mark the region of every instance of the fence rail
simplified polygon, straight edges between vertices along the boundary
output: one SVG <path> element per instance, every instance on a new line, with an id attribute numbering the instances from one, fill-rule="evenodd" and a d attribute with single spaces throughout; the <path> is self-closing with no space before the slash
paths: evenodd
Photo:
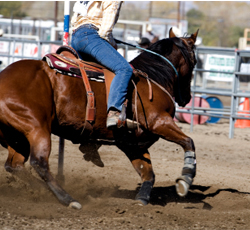
<path id="1" fill-rule="evenodd" d="M 61 44 L 62 46 L 62 42 L 54 41 L 56 42 L 48 41 L 32 40 L 32 36 L 31 39 L 14 38 L 16 37 L 9 38 L 1 37 L 0 40 L 0 61 L 2 61 L 2 64 L 0 66 L 0 71 L 5 68 L 5 67 L 18 60 L 23 59 L 36 59 L 38 60 L 42 58 L 46 53 L 50 53 L 55 51 Z"/>
<path id="2" fill-rule="evenodd" d="M 231 49 L 210 48 L 198 47 L 196 51 L 196 56 L 204 55 L 205 58 L 207 54 L 220 55 L 225 55 L 229 56 L 234 57 L 235 61 L 233 71 L 228 72 L 219 70 L 212 70 L 200 68 L 194 68 L 194 76 L 193 83 L 191 87 L 192 97 L 194 98 L 196 94 L 208 94 L 213 95 L 226 96 L 231 98 L 231 103 L 230 107 L 227 111 L 219 109 L 205 108 L 194 108 L 194 100 L 192 101 L 192 105 L 189 110 L 181 110 L 177 108 L 177 112 L 186 113 L 190 113 L 191 115 L 190 131 L 193 131 L 194 122 L 193 124 L 195 114 L 200 115 L 212 117 L 219 117 L 229 119 L 229 138 L 233 138 L 234 134 L 234 128 L 236 119 L 243 119 L 250 120 L 250 114 L 244 114 L 244 118 L 239 112 L 238 105 L 240 97 L 250 97 L 249 82 L 250 80 L 250 71 L 244 72 L 240 71 L 241 64 L 245 62 L 250 60 L 250 51 L 246 51 Z M 212 87 L 208 87 L 206 76 L 204 76 L 204 73 L 217 73 L 232 74 L 233 76 L 232 80 L 226 85 L 230 85 L 230 88 L 218 88 L 221 84 L 215 81 L 216 86 Z M 198 73 L 203 73 L 201 86 L 197 84 Z M 241 85 L 243 81 L 241 79 L 242 76 L 249 78 L 249 79 L 245 80 L 245 87 L 243 90 Z M 248 60 L 243 60 L 244 57 Z"/>

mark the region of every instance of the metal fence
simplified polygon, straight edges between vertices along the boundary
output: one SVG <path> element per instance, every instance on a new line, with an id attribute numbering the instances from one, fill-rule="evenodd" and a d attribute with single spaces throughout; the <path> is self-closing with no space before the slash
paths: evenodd
<path id="1" fill-rule="evenodd" d="M 7 66 L 16 61 L 23 59 L 35 59 L 39 60 L 40 59 L 47 53 L 55 52 L 56 49 L 61 45 L 62 45 L 62 42 L 42 41 L 38 40 L 37 38 L 33 36 L 28 36 L 31 38 L 27 40 L 27 36 L 22 39 L 22 37 L 16 38 L 17 37 L 7 38 L 3 38 L 5 37 L 0 38 L 0 60 L 2 63 L 0 66 L 0 71 L 6 67 Z"/>
<path id="2" fill-rule="evenodd" d="M 231 102 L 230 106 L 222 109 L 218 108 L 216 109 L 212 108 L 196 107 L 194 105 L 194 100 L 192 100 L 192 104 L 190 108 L 182 109 L 177 108 L 177 112 L 183 113 L 187 113 L 191 114 L 190 132 L 194 131 L 193 130 L 194 124 L 194 116 L 195 114 L 203 116 L 214 117 L 218 117 L 222 118 L 229 119 L 229 138 L 233 138 L 234 134 L 234 130 L 235 124 L 236 119 L 243 119 L 250 120 L 250 113 L 245 113 L 243 117 L 240 113 L 238 106 L 240 97 L 245 97 L 249 98 L 250 96 L 249 84 L 250 80 L 250 69 L 244 68 L 246 69 L 241 68 L 244 63 L 247 67 L 250 59 L 250 51 L 246 51 L 231 49 L 227 49 L 198 47 L 196 51 L 196 57 L 203 55 L 203 61 L 207 56 L 208 54 L 219 55 L 224 55 L 236 58 L 235 59 L 233 71 L 209 70 L 205 68 L 204 69 L 204 65 L 199 68 L 197 66 L 194 70 L 194 76 L 191 88 L 192 94 L 192 98 L 194 98 L 196 94 L 207 95 L 214 95 L 230 97 L 231 98 Z M 223 82 L 225 81 L 207 80 L 205 73 L 217 73 L 227 75 L 232 75 L 231 81 Z M 200 77 L 202 79 L 198 81 Z"/>

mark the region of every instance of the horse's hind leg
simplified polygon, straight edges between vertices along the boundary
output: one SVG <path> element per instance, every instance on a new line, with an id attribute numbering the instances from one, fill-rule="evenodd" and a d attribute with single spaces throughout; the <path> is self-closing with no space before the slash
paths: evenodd
<path id="1" fill-rule="evenodd" d="M 193 140 L 189 137 L 184 134 L 181 130 L 175 123 L 172 118 L 167 114 L 164 115 L 166 116 L 158 116 L 158 119 L 154 121 L 154 124 L 152 124 L 152 132 L 159 135 L 163 138 L 167 140 L 175 143 L 181 145 L 184 150 L 184 166 L 182 170 L 182 174 L 176 181 L 176 189 L 179 196 L 186 196 L 191 185 L 196 174 L 196 161 L 195 148 Z"/>
<path id="2" fill-rule="evenodd" d="M 45 186 L 43 182 L 40 180 L 34 177 L 29 173 L 31 172 L 26 171 L 24 167 L 24 163 L 28 160 L 29 153 L 29 149 L 25 157 L 9 146 L 8 145 L 8 150 L 9 152 L 7 160 L 5 164 L 5 168 L 8 172 L 12 173 L 20 179 L 24 181 L 24 182 L 28 182 L 31 188 L 35 188 L 37 184 L 44 187 Z"/>
<path id="3" fill-rule="evenodd" d="M 155 178 L 155 174 L 154 174 L 151 162 L 150 155 L 147 149 L 145 148 L 141 148 L 134 146 L 118 146 L 127 156 L 135 169 L 140 176 L 142 181 L 142 185 L 135 199 L 140 201 L 143 205 L 147 205 L 149 202 L 150 198 L 150 194 L 154 184 Z"/>
<path id="4" fill-rule="evenodd" d="M 24 156 L 17 152 L 12 148 L 9 145 L 8 147 L 8 157 L 5 164 L 5 170 L 9 172 L 12 172 L 22 170 L 24 166 L 24 164 L 27 160 Z"/>
<path id="5" fill-rule="evenodd" d="M 60 202 L 64 204 L 74 208 L 79 209 L 81 208 L 81 205 L 75 200 L 71 197 L 70 197 L 68 193 L 62 189 L 52 175 L 49 169 L 49 167 L 48 160 L 51 149 L 51 140 L 50 133 L 46 130 L 41 129 L 43 128 L 37 128 L 30 133 L 27 138 L 30 144 L 30 163 L 35 170 L 40 176 L 47 184 L 51 190 L 53 192 Z"/>

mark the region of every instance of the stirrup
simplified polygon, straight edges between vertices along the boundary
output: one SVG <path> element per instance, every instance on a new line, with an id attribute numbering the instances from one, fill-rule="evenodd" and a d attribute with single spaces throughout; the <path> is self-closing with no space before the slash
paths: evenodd
<path id="1" fill-rule="evenodd" d="M 117 125 L 118 128 L 121 128 L 126 126 L 126 111 L 127 103 L 125 102 L 122 106 L 122 110 L 120 114 L 119 115 Z"/>
<path id="2" fill-rule="evenodd" d="M 126 118 L 126 111 L 128 100 L 126 99 L 127 100 L 123 103 L 122 108 L 122 110 L 119 116 L 118 123 L 118 128 L 124 127 L 128 129 L 129 130 L 134 130 L 141 125 L 136 121 Z"/>
<path id="3" fill-rule="evenodd" d="M 117 128 L 127 128 L 129 130 L 134 130 L 141 125 L 136 121 L 126 118 L 126 112 L 127 104 L 127 100 L 123 103 L 122 108 L 122 110 L 119 115 L 118 118 L 117 124 Z M 112 126 L 112 128 L 116 125 L 112 124 L 108 124 L 111 123 L 115 123 L 114 118 L 110 120 L 113 120 L 108 122 L 107 123 L 107 127 L 110 126 Z"/>
<path id="4" fill-rule="evenodd" d="M 126 119 L 126 126 L 128 130 L 134 130 L 139 126 L 141 126 L 139 125 L 141 124 L 136 121 L 130 119 Z"/>

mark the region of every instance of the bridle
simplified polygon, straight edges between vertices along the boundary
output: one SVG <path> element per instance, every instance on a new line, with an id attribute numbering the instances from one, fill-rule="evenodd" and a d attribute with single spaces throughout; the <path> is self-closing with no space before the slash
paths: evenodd
<path id="1" fill-rule="evenodd" d="M 153 51 L 143 48 L 142 48 L 138 46 L 127 43 L 116 39 L 114 39 L 116 43 L 120 43 L 142 50 L 146 52 L 151 53 L 160 57 L 166 61 L 173 69 L 177 77 L 178 91 L 179 100 L 182 101 L 182 98 L 180 88 L 180 75 L 179 73 L 173 64 L 165 57 L 164 56 L 157 53 Z M 176 48 L 180 49 L 179 45 L 174 41 L 172 42 L 178 47 Z M 187 42 L 180 38 L 177 39 L 179 39 L 184 43 L 186 43 Z M 190 59 L 192 59 L 192 63 L 194 67 L 194 62 L 193 58 Z M 186 60 L 184 55 L 183 52 L 181 52 L 185 60 Z M 188 53 L 191 53 L 192 53 L 194 56 L 193 51 L 190 52 L 189 50 Z M 186 44 L 187 46 L 188 48 L 188 44 Z M 193 56 L 191 54 L 189 55 Z"/>

